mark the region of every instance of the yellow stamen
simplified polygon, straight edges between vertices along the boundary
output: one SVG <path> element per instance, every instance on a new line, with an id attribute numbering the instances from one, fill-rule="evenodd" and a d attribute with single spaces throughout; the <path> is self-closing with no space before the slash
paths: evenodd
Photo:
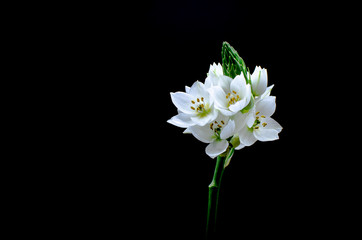
<path id="1" fill-rule="evenodd" d="M 192 104 L 195 104 L 195 101 L 191 100 Z"/>
<path id="2" fill-rule="evenodd" d="M 235 91 L 231 91 L 235 94 L 237 93 Z"/>
<path id="3" fill-rule="evenodd" d="M 221 120 L 221 123 L 224 125 L 225 124 L 223 120 Z"/>
<path id="4" fill-rule="evenodd" d="M 200 102 L 200 100 L 201 99 L 197 98 L 197 102 Z"/>
<path id="5" fill-rule="evenodd" d="M 192 105 L 191 108 L 192 110 L 196 110 L 195 109 Z"/>
<path id="6" fill-rule="evenodd" d="M 261 112 L 256 112 L 256 116 L 257 115 Z"/>
<path id="7" fill-rule="evenodd" d="M 267 124 L 268 123 L 266 123 L 261 124 L 263 125 L 264 128 Z"/>
<path id="8" fill-rule="evenodd" d="M 265 118 L 265 116 L 263 115 L 260 117 Z"/>
<path id="9" fill-rule="evenodd" d="M 201 97 L 201 101 L 204 101 L 204 99 L 205 98 Z"/>

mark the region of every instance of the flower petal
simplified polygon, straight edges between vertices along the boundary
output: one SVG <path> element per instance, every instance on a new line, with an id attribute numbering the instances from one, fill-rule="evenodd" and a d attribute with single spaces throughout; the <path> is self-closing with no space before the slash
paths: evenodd
<path id="1" fill-rule="evenodd" d="M 192 96 L 196 98 L 201 97 L 207 97 L 208 99 L 208 95 L 209 95 L 205 88 L 204 84 L 198 81 L 196 81 L 191 87 L 189 93 Z"/>
<path id="2" fill-rule="evenodd" d="M 235 134 L 235 122 L 233 120 L 229 120 L 229 121 L 225 127 L 223 127 L 220 133 L 220 138 L 222 139 L 226 139 L 230 137 Z"/>
<path id="3" fill-rule="evenodd" d="M 223 89 L 219 86 L 214 86 L 216 87 L 212 87 L 211 90 L 212 97 L 214 98 L 214 103 L 216 108 L 221 108 L 226 109 L 227 107 L 228 102 L 226 98 L 226 94 Z"/>
<path id="4" fill-rule="evenodd" d="M 231 91 L 235 91 L 238 94 L 243 96 L 241 97 L 244 97 L 246 93 L 246 82 L 244 77 L 243 74 L 235 77 L 232 81 L 230 85 L 230 89 Z"/>
<path id="5" fill-rule="evenodd" d="M 227 93 L 230 92 L 230 85 L 233 79 L 227 76 L 224 75 L 219 77 L 218 86 L 220 86 L 223 90 L 223 91 Z"/>
<path id="6" fill-rule="evenodd" d="M 276 106 L 275 99 L 277 98 L 274 96 L 269 96 L 263 99 L 258 102 L 257 101 L 256 108 L 256 112 L 260 112 L 260 115 L 263 115 L 269 117 L 275 112 Z"/>
<path id="7" fill-rule="evenodd" d="M 266 89 L 267 85 L 267 70 L 263 68 L 262 70 L 258 65 L 251 76 L 251 80 L 253 91 L 256 96 L 258 96 L 264 93 Z"/>
<path id="8" fill-rule="evenodd" d="M 274 129 L 267 129 L 262 127 L 258 129 L 255 129 L 253 132 L 253 133 L 256 139 L 260 140 L 258 141 L 263 141 L 263 142 L 267 141 L 271 141 L 279 139 L 278 135 L 278 131 Z"/>
<path id="9" fill-rule="evenodd" d="M 190 87 L 186 86 L 185 87 L 185 92 L 188 93 L 189 93 L 190 89 Z"/>
<path id="10" fill-rule="evenodd" d="M 178 127 L 186 128 L 190 126 L 195 125 L 195 124 L 191 119 L 189 114 L 187 114 L 180 112 L 179 114 L 174 116 L 170 119 L 167 122 L 174 125 Z"/>
<path id="11" fill-rule="evenodd" d="M 238 101 L 235 103 L 229 106 L 229 109 L 233 112 L 235 113 L 240 111 L 241 110 L 247 105 L 246 103 L 246 99 L 241 99 L 243 100 Z"/>
<path id="12" fill-rule="evenodd" d="M 256 142 L 257 140 L 253 134 L 253 131 L 251 130 L 246 126 L 244 128 L 243 127 L 239 133 L 239 138 L 240 142 L 246 146 L 250 146 Z"/>
<path id="13" fill-rule="evenodd" d="M 246 125 L 250 128 L 252 127 L 256 119 L 255 112 L 256 114 L 255 107 L 251 109 L 247 114 L 248 114 L 246 118 Z"/>
<path id="14" fill-rule="evenodd" d="M 235 132 L 239 132 L 240 131 L 242 127 L 244 127 L 246 123 L 246 119 L 249 113 L 241 114 L 243 113 L 240 112 L 236 113 L 233 117 L 234 122 L 235 120 Z"/>
<path id="15" fill-rule="evenodd" d="M 195 138 L 196 138 L 200 141 L 206 143 L 210 143 L 214 141 L 214 132 L 207 126 L 198 126 L 197 125 L 189 127 L 189 130 Z"/>
<path id="16" fill-rule="evenodd" d="M 265 122 L 266 123 L 265 128 L 268 129 L 273 129 L 277 130 L 278 134 L 282 129 L 282 126 L 276 121 L 273 119 L 269 117 L 268 117 L 262 122 Z"/>
<path id="17" fill-rule="evenodd" d="M 195 113 L 191 108 L 192 101 L 191 103 L 192 98 L 189 94 L 182 92 L 178 92 L 174 93 L 171 93 L 171 98 L 174 105 L 180 110 L 185 113 L 191 114 L 195 114 Z"/>
<path id="18" fill-rule="evenodd" d="M 212 158 L 214 158 L 221 154 L 221 153 L 225 152 L 228 147 L 228 141 L 224 140 L 220 140 L 222 141 L 215 141 L 209 144 L 206 148 L 206 154 Z"/>

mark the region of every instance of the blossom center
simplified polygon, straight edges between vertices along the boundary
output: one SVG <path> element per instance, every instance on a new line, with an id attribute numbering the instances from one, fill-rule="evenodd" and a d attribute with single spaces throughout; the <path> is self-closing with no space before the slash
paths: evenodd
<path id="1" fill-rule="evenodd" d="M 196 112 L 199 117 L 203 117 L 207 115 L 210 111 L 209 104 L 205 102 L 204 96 L 200 98 L 195 99 L 197 100 L 191 100 L 192 105 L 189 107 Z"/>
<path id="2" fill-rule="evenodd" d="M 226 99 L 230 100 L 229 101 L 227 107 L 228 107 L 233 104 L 234 104 L 242 99 L 240 97 L 235 91 L 231 91 L 233 92 L 229 92 L 226 96 Z"/>
<path id="3" fill-rule="evenodd" d="M 210 124 L 210 129 L 214 132 L 214 136 L 216 139 L 220 139 L 220 134 L 221 130 L 225 124 L 226 123 L 222 120 L 219 121 L 219 122 L 215 120 L 215 121 Z"/>
<path id="4" fill-rule="evenodd" d="M 266 127 L 267 123 L 263 121 L 265 120 L 263 119 L 267 118 L 263 115 L 257 116 L 261 113 L 259 112 L 256 113 L 256 118 L 252 127 L 248 129 L 252 131 L 256 129 L 256 130 L 260 128 L 260 126 L 265 127 Z"/>

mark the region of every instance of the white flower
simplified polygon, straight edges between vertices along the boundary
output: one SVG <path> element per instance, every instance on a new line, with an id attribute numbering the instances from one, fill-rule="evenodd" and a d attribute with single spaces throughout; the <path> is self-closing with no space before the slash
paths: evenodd
<path id="1" fill-rule="evenodd" d="M 178 109 L 178 115 L 175 116 L 168 120 L 168 122 L 176 126 L 186 128 L 195 125 L 203 126 L 212 121 L 217 117 L 218 113 L 214 107 L 214 102 L 209 93 L 202 82 L 196 81 L 190 88 L 186 87 L 186 92 L 181 92 L 171 93 L 171 98 L 173 103 Z"/>
<path id="2" fill-rule="evenodd" d="M 226 116 L 219 114 L 217 118 L 209 124 L 204 126 L 197 126 L 197 125 L 189 127 L 188 129 L 193 135 L 196 138 L 202 142 L 209 143 L 206 149 L 206 154 L 212 158 L 216 157 L 227 150 L 230 143 L 226 140 L 235 134 L 235 121 L 230 119 Z"/>
<path id="3" fill-rule="evenodd" d="M 227 116 L 231 116 L 235 114 L 244 108 L 249 104 L 251 96 L 251 89 L 249 84 L 247 84 L 243 75 L 239 75 L 232 79 L 226 76 L 223 76 L 217 86 L 213 86 L 210 91 L 215 101 L 215 107 L 223 114 Z"/>
<path id="4" fill-rule="evenodd" d="M 278 135 L 282 128 L 275 120 L 270 117 L 274 112 L 276 107 L 275 100 L 275 96 L 267 96 L 256 103 L 255 108 L 250 112 L 254 121 L 252 125 L 248 123 L 247 118 L 249 118 L 250 123 L 250 114 L 245 114 L 241 116 L 245 118 L 245 124 L 238 133 L 240 142 L 246 146 L 249 146 L 255 143 L 257 140 L 262 141 L 271 141 L 279 139 Z"/>
<path id="5" fill-rule="evenodd" d="M 223 70 L 221 65 L 219 62 L 216 66 L 215 62 L 212 66 L 211 64 L 210 66 L 207 78 L 205 80 L 205 86 L 206 88 L 210 88 L 210 87 L 218 85 L 218 83 L 223 76 Z"/>
<path id="6" fill-rule="evenodd" d="M 266 91 L 268 79 L 267 75 L 267 71 L 264 67 L 263 70 L 260 66 L 256 66 L 256 67 L 252 75 L 251 76 L 251 80 L 253 95 L 255 96 L 259 96 L 263 94 Z"/>

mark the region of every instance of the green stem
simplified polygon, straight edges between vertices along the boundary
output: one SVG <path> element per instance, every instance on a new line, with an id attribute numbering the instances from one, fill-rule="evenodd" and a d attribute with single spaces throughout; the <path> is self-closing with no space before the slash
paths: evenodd
<path id="1" fill-rule="evenodd" d="M 206 239 L 211 239 L 212 235 L 213 237 L 216 230 L 217 213 L 219 198 L 220 186 L 224 170 L 224 166 L 228 159 L 232 157 L 234 150 L 235 149 L 231 148 L 225 153 L 227 154 L 222 154 L 217 157 L 217 159 L 214 174 L 212 181 L 209 186 L 208 212 L 207 216 L 206 233 Z"/>

